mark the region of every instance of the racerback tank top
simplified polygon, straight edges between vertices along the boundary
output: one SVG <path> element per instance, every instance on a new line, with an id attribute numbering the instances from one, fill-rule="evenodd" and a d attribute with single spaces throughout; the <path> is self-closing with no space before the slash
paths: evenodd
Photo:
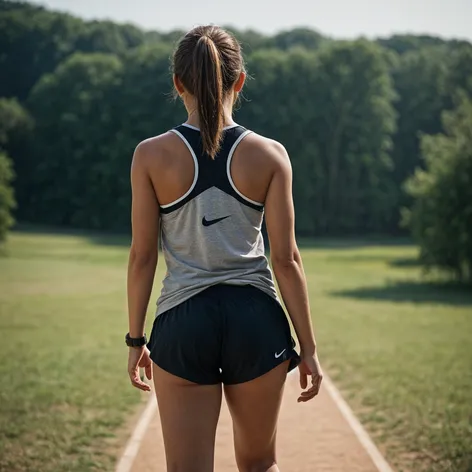
<path id="1" fill-rule="evenodd" d="M 160 206 L 161 220 L 161 245 L 167 268 L 160 297 L 157 302 L 157 316 L 187 300 L 210 286 L 218 284 L 245 285 L 252 285 L 278 300 L 271 271 L 265 253 L 263 236 L 261 231 L 264 207 L 262 203 L 256 202 L 244 196 L 235 186 L 231 177 L 231 158 L 240 141 L 251 132 L 238 124 L 224 129 L 220 152 L 213 159 L 204 152 L 199 129 L 187 124 L 183 124 L 171 130 L 184 142 L 192 156 L 195 168 L 193 183 L 184 195 L 172 203 Z"/>

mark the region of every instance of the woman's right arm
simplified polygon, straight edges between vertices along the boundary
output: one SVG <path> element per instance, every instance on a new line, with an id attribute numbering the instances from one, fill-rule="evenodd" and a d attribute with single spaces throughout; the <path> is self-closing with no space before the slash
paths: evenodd
<path id="1" fill-rule="evenodd" d="M 322 378 L 322 373 L 317 356 L 316 345 L 311 318 L 306 280 L 301 258 L 295 238 L 295 219 L 292 192 L 292 170 L 288 155 L 284 147 L 278 143 L 271 142 L 270 149 L 274 170 L 265 201 L 265 216 L 270 245 L 270 255 L 273 269 L 284 302 L 294 327 L 300 345 L 302 362 L 299 367 L 300 373 L 300 385 L 304 390 L 308 384 L 307 377 L 311 375 L 312 383 L 310 388 L 301 394 L 298 401 L 306 401 L 316 396 L 319 390 Z"/>

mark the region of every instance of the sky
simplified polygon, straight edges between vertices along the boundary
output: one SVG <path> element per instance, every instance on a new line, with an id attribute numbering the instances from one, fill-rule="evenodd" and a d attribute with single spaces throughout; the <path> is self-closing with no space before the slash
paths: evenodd
<path id="1" fill-rule="evenodd" d="M 81 0 L 34 0 L 33 3 L 38 3 L 57 10 L 66 11 L 86 19 L 110 19 L 114 21 L 132 23 L 146 29 L 153 29 L 165 32 L 176 28 L 188 29 L 195 25 L 211 23 L 236 27 L 242 29 L 250 28 L 268 34 L 298 26 L 311 27 L 328 36 L 339 38 L 351 38 L 360 36 L 373 37 L 384 37 L 396 33 L 428 34 L 449 38 L 472 39 L 472 0 L 236 0 L 231 2 L 223 0 Z"/>

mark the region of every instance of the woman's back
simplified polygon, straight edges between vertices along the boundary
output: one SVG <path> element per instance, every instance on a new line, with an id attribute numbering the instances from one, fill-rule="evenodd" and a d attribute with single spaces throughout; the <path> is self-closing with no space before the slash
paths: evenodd
<path id="1" fill-rule="evenodd" d="M 261 232 L 265 198 L 274 168 L 274 153 L 280 145 L 248 131 L 244 127 L 234 124 L 225 128 L 219 152 L 213 159 L 203 151 L 201 136 L 199 129 L 186 123 L 163 135 L 146 141 L 151 164 L 150 175 L 160 207 L 162 245 L 167 267 L 167 271 L 158 305 L 158 315 L 211 286 L 221 283 L 236 285 L 253 285 L 272 297 L 277 298 L 273 281 L 264 252 L 264 244 Z"/>

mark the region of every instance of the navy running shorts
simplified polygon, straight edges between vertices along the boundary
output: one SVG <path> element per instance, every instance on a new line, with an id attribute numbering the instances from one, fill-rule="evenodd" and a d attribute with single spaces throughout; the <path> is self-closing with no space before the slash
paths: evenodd
<path id="1" fill-rule="evenodd" d="M 289 360 L 288 371 L 294 369 L 300 361 L 285 313 L 279 302 L 257 288 L 249 285 L 240 286 L 219 284 L 205 290 L 160 315 L 155 319 L 148 345 L 152 361 L 164 370 L 174 375 L 198 384 L 237 384 L 252 380 L 268 372 L 283 362 Z"/>

